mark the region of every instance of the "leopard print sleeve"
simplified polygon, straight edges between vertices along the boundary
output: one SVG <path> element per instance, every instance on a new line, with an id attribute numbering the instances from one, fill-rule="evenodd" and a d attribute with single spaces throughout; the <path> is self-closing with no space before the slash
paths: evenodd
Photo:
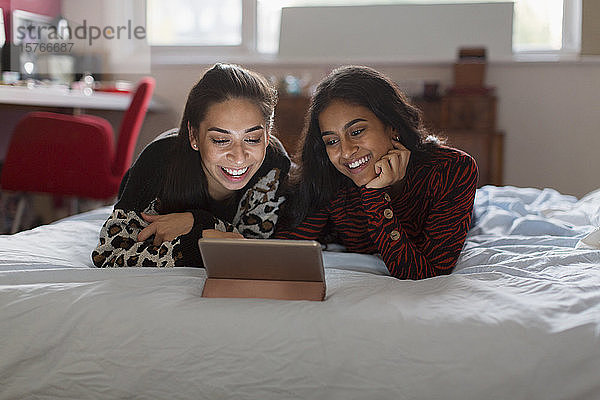
<path id="1" fill-rule="evenodd" d="M 153 245 L 153 237 L 143 242 L 137 242 L 137 236 L 148 224 L 138 212 L 115 209 L 104 224 L 100 232 L 99 246 L 92 252 L 92 261 L 96 267 L 172 267 L 182 264 L 183 260 L 181 245 L 181 237 L 176 238 L 171 242 L 163 242 L 160 246 Z M 154 213 L 151 205 L 144 211 L 150 214 Z"/>
<path id="2" fill-rule="evenodd" d="M 281 170 L 278 168 L 273 168 L 245 193 L 240 201 L 236 215 L 233 222 L 238 231 L 246 238 L 255 238 L 266 239 L 273 235 L 278 218 L 279 209 L 285 198 L 279 192 Z"/>
<path id="3" fill-rule="evenodd" d="M 278 194 L 280 169 L 274 168 L 244 193 L 238 205 L 238 209 L 232 223 L 220 220 L 204 210 L 190 210 L 194 216 L 194 226 L 189 234 L 183 235 L 157 246 L 153 244 L 153 236 L 143 242 L 137 242 L 137 236 L 149 223 L 144 220 L 139 212 L 115 209 L 102 227 L 98 246 L 92 253 L 92 261 L 96 267 L 154 267 L 201 266 L 202 262 L 197 243 L 202 234 L 203 229 L 213 228 L 222 231 L 237 232 L 248 238 L 269 238 L 274 232 L 280 206 L 285 198 Z M 149 214 L 156 214 L 156 199 L 143 212 Z"/>

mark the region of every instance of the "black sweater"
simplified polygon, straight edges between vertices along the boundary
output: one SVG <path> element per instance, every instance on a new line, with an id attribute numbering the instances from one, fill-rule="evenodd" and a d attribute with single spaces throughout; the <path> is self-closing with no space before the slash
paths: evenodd
<path id="1" fill-rule="evenodd" d="M 237 192 L 235 196 L 226 202 L 209 201 L 192 210 L 182 210 L 191 212 L 194 217 L 194 224 L 190 232 L 158 246 L 153 245 L 153 237 L 143 242 L 137 242 L 137 234 L 149 224 L 141 217 L 142 211 L 151 214 L 159 214 L 158 199 L 167 163 L 165 159 L 175 146 L 177 130 L 172 130 L 160 136 L 146 147 L 123 179 L 118 200 L 111 215 L 101 228 L 99 244 L 92 254 L 93 263 L 98 267 L 151 266 L 165 267 L 180 266 L 202 266 L 202 261 L 197 242 L 205 229 L 217 229 L 223 231 L 236 231 L 249 238 L 268 238 L 273 234 L 279 214 L 279 207 L 284 201 L 281 182 L 286 178 L 289 171 L 290 161 L 278 140 L 271 136 L 264 161 L 261 167 L 245 187 Z"/>

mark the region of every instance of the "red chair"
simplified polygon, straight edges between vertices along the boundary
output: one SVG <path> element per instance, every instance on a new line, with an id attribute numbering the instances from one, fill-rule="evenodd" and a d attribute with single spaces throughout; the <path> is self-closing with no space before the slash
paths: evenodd
<path id="1" fill-rule="evenodd" d="M 86 115 L 73 115 L 43 112 L 33 112 L 28 114 L 16 125 L 1 172 L 0 183 L 2 190 L 45 193 L 57 195 L 100 200 L 108 200 L 116 196 L 122 178 L 131 163 L 136 142 L 156 83 L 152 77 L 146 77 L 139 82 L 129 107 L 124 115 L 115 147 L 113 128 L 107 120 L 96 116 Z"/>

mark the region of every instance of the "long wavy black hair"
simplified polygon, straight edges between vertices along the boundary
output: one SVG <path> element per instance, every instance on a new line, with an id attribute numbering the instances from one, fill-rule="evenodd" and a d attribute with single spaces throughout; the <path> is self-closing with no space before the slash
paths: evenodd
<path id="1" fill-rule="evenodd" d="M 426 158 L 431 151 L 439 146 L 440 140 L 427 132 L 424 126 L 421 111 L 412 105 L 394 82 L 386 76 L 370 67 L 360 66 L 344 66 L 334 70 L 320 82 L 312 96 L 299 146 L 299 151 L 295 158 L 298 167 L 292 177 L 289 197 L 291 201 L 286 206 L 286 218 L 292 226 L 299 223 L 312 211 L 321 207 L 331 200 L 342 187 L 355 185 L 351 179 L 339 172 L 329 160 L 321 134 L 318 118 L 322 111 L 334 100 L 339 100 L 367 108 L 388 127 L 392 127 L 399 138 L 400 143 L 410 150 L 412 161 Z"/>
<path id="2" fill-rule="evenodd" d="M 277 102 L 277 92 L 264 77 L 259 74 L 236 65 L 218 63 L 204 73 L 202 77 L 190 91 L 185 107 L 177 137 L 177 142 L 169 159 L 169 165 L 164 177 L 161 191 L 158 196 L 160 200 L 159 207 L 161 213 L 168 213 L 204 207 L 210 199 L 206 176 L 202 167 L 200 152 L 192 149 L 189 136 L 188 126 L 192 128 L 192 133 L 197 135 L 199 126 L 205 117 L 208 109 L 211 105 L 232 99 L 246 99 L 251 101 L 259 107 L 267 125 L 265 129 L 269 135 L 273 124 L 274 109 Z"/>

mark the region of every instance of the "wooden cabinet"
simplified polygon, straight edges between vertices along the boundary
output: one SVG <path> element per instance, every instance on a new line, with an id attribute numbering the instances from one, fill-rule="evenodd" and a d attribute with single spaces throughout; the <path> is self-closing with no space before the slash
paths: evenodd
<path id="1" fill-rule="evenodd" d="M 480 187 L 488 184 L 497 185 L 502 185 L 502 168 L 503 146 L 503 134 L 499 132 L 489 131 L 457 130 L 449 130 L 446 134 L 447 144 L 451 146 L 462 150 L 473 156 L 477 163 L 479 175 L 478 187 Z"/>
<path id="2" fill-rule="evenodd" d="M 478 186 L 503 184 L 503 148 L 504 134 L 496 130 L 496 109 L 497 99 L 492 93 L 482 93 L 478 90 L 474 93 L 450 93 L 435 101 L 428 101 L 421 99 L 417 99 L 412 102 L 422 110 L 426 126 L 434 134 L 445 139 L 448 145 L 462 150 L 473 156 L 477 163 L 479 171 L 479 182 Z"/>
<path id="3" fill-rule="evenodd" d="M 454 129 L 483 130 L 491 130 L 495 129 L 496 123 L 496 97 L 488 95 L 445 95 L 442 100 L 440 120 L 443 128 L 447 130 Z"/>
<path id="4" fill-rule="evenodd" d="M 275 134 L 280 140 L 288 152 L 292 154 L 296 152 L 298 143 L 304 124 L 305 116 L 309 106 L 310 98 L 303 96 L 288 97 L 288 96 L 280 98 L 275 111 Z"/>
<path id="5" fill-rule="evenodd" d="M 451 94 L 434 101 L 428 101 L 417 99 L 412 102 L 423 111 L 426 126 L 436 135 L 446 139 L 448 145 L 462 150 L 473 156 L 477 163 L 479 170 L 479 186 L 490 184 L 497 185 L 502 185 L 503 181 L 502 173 L 503 167 L 503 146 L 504 134 L 495 130 L 496 118 L 496 97 L 488 94 L 465 95 L 459 94 Z M 281 97 L 275 112 L 275 124 L 276 134 L 290 154 L 294 153 L 297 149 L 298 143 L 304 124 L 305 115 L 309 105 L 309 98 L 302 96 L 296 97 Z"/>

